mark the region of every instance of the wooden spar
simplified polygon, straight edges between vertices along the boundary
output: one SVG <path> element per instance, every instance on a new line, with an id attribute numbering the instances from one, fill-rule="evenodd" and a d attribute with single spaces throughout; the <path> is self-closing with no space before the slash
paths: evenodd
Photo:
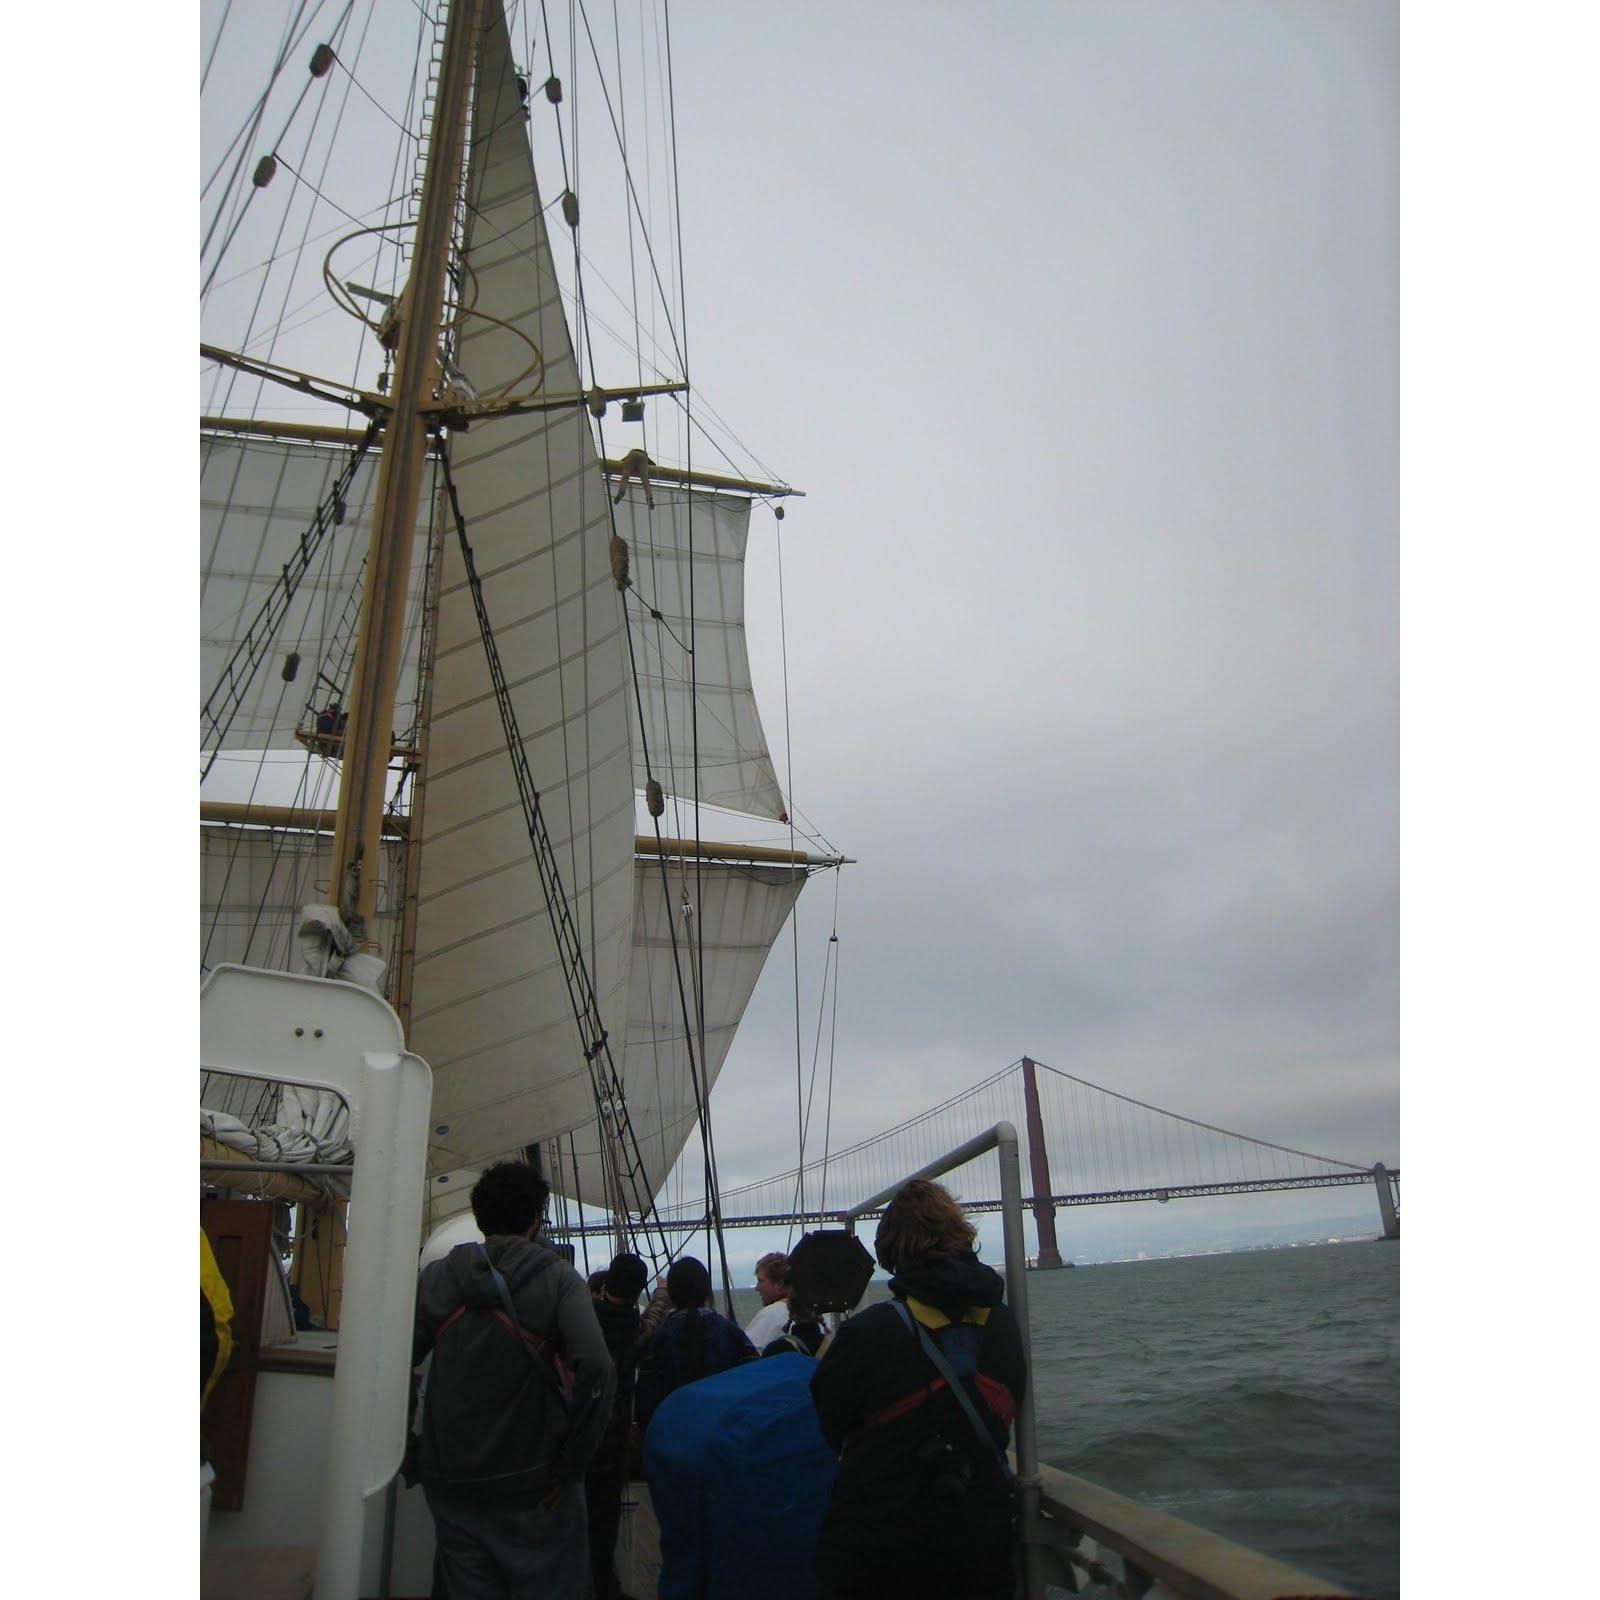
<path id="1" fill-rule="evenodd" d="M 658 841 L 653 835 L 636 835 L 635 850 L 638 855 L 649 856 L 683 857 L 755 864 L 834 866 L 853 863 L 852 858 L 824 855 L 775 847 L 663 838 Z"/>
<path id="2" fill-rule="evenodd" d="M 324 833 L 333 833 L 338 813 L 331 809 L 313 809 L 284 806 L 203 801 L 200 808 L 201 824 L 246 825 Z M 385 813 L 382 832 L 389 837 L 404 838 L 410 834 L 410 817 L 403 815 Z"/>
<path id="3" fill-rule="evenodd" d="M 259 419 L 202 416 L 200 420 L 201 433 L 226 433 L 295 440 L 303 442 L 353 448 L 365 436 L 365 430 L 342 428 L 313 423 L 296 423 Z M 378 444 L 375 440 L 372 450 L 377 454 Z"/>
<path id="4" fill-rule="evenodd" d="M 853 863 L 852 858 L 826 855 L 777 847 L 662 838 L 640 834 L 635 836 L 635 853 L 642 857 L 693 858 L 726 862 L 796 866 L 834 866 Z M 246 825 L 325 833 L 333 832 L 336 816 L 334 810 L 204 801 L 200 808 L 201 824 Z M 412 830 L 410 816 L 385 813 L 382 830 L 388 837 L 409 838 Z"/>
<path id="5" fill-rule="evenodd" d="M 359 410 L 370 416 L 383 416 L 390 408 L 385 396 L 327 379 L 202 343 L 199 348 L 201 357 L 314 397 L 342 407 Z"/>
<path id="6" fill-rule="evenodd" d="M 723 489 L 774 498 L 805 498 L 805 493 L 786 485 L 768 483 L 731 476 L 661 465 L 651 462 L 645 474 L 649 481 L 710 489 Z M 627 462 L 606 460 L 601 464 L 608 477 L 616 478 L 627 469 Z"/>
<path id="7" fill-rule="evenodd" d="M 314 424 L 282 422 L 243 418 L 201 417 L 201 431 L 270 437 L 349 448 L 359 443 L 365 431 Z M 787 485 L 651 463 L 646 476 L 652 482 L 751 494 L 771 498 L 805 498 L 804 492 Z M 602 471 L 613 480 L 624 472 L 626 463 L 622 459 L 601 461 Z M 381 447 L 375 442 L 371 449 L 376 455 Z"/>
<path id="8" fill-rule="evenodd" d="M 410 278 L 401 299 L 392 410 L 381 457 L 350 693 L 349 716 L 332 858 L 330 895 L 361 949 L 376 948 L 367 931 L 375 904 L 395 693 L 400 669 L 408 575 L 423 463 L 429 447 L 425 405 L 434 387 L 448 252 L 460 185 L 467 101 L 478 32 L 478 0 L 459 0 L 449 7 Z"/>

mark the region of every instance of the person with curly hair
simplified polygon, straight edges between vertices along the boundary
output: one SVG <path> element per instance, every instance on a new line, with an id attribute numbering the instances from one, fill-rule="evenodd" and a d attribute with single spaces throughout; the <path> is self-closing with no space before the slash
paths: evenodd
<path id="1" fill-rule="evenodd" d="M 437 1549 L 450 1600 L 584 1599 L 589 1567 L 584 1478 L 612 1415 L 615 1371 L 584 1278 L 540 1238 L 550 1188 L 535 1166 L 510 1160 L 485 1169 L 471 1192 L 472 1211 L 484 1240 L 461 1244 L 423 1269 L 418 1286 L 414 1350 L 419 1376 L 407 1476 L 421 1482 L 435 1525 Z"/>
<path id="2" fill-rule="evenodd" d="M 976 1258 L 976 1232 L 949 1191 L 927 1180 L 911 1180 L 899 1189 L 881 1218 L 874 1243 L 877 1260 L 890 1272 L 891 1298 L 845 1320 L 818 1365 L 809 1387 L 821 1431 L 841 1461 L 816 1549 L 816 1600 L 859 1600 L 886 1594 L 914 1594 L 934 1600 L 1008 1600 L 1013 1591 L 1014 1491 L 1004 1453 L 1028 1377 L 1018 1325 L 1003 1301 L 1004 1280 Z M 963 1393 L 953 1394 L 947 1372 Z"/>

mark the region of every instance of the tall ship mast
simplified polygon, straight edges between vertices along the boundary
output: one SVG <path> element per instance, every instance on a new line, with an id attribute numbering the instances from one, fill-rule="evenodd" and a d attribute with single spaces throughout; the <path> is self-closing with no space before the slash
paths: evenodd
<path id="1" fill-rule="evenodd" d="M 300 243 L 320 261 L 321 308 L 345 312 L 359 333 L 350 376 L 290 363 L 252 317 L 231 345 L 218 335 L 234 253 L 203 261 L 201 797 L 202 975 L 241 964 L 357 985 L 384 998 L 432 1075 L 422 1239 L 465 1209 L 477 1170 L 507 1156 L 538 1160 L 554 1185 L 561 1222 L 607 1215 L 616 1238 L 662 1266 L 677 1248 L 654 1221 L 655 1201 L 697 1131 L 708 1228 L 718 1232 L 709 1098 L 767 955 L 809 874 L 839 863 L 838 853 L 793 831 L 752 688 L 743 617 L 743 561 L 753 513 L 781 517 L 789 485 L 691 465 L 692 397 L 682 368 L 647 371 L 643 353 L 597 382 L 576 176 L 543 193 L 532 169 L 531 117 L 564 117 L 564 86 L 524 9 L 516 43 L 500 0 L 453 0 L 419 56 L 423 162 L 400 216 Z M 210 1070 L 202 1075 L 202 1157 L 209 1191 L 294 1199 L 293 1297 L 336 1327 L 349 1116 L 334 1098 Z M 249 211 L 308 185 L 288 142 L 208 195 L 223 240 Z M 349 40 L 293 39 L 313 93 L 364 88 Z M 658 465 L 637 427 L 665 407 L 684 443 L 680 465 Z M 736 837 L 779 833 L 760 851 L 709 836 L 704 806 L 731 813 Z M 557 244 L 573 251 L 569 282 L 556 269 Z M 285 416 L 312 396 L 315 421 Z"/>

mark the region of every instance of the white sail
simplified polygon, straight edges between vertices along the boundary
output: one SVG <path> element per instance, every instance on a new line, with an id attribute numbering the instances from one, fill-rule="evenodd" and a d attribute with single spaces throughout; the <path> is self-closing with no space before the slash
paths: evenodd
<path id="1" fill-rule="evenodd" d="M 200 693 L 202 708 L 224 681 L 228 666 L 267 598 L 281 585 L 285 565 L 295 563 L 299 547 L 352 455 L 352 449 L 203 432 L 201 442 L 201 630 Z M 243 697 L 227 716 L 222 748 L 267 749 L 292 745 L 294 729 L 313 725 L 306 706 L 321 708 L 347 691 L 361 576 L 370 539 L 378 456 L 372 449 L 363 458 L 345 495 L 343 518 L 326 533 L 273 632 L 271 654 L 243 685 Z M 396 732 L 408 730 L 415 722 L 417 685 L 415 640 L 421 621 L 421 592 L 431 505 L 432 466 L 425 475 L 412 558 L 412 579 L 406 612 L 408 644 L 398 686 L 395 716 Z M 292 681 L 283 677 L 284 662 L 292 651 L 300 657 Z"/>
<path id="2" fill-rule="evenodd" d="M 685 1001 L 693 1030 L 698 966 L 686 934 L 697 921 L 702 941 L 706 1016 L 703 1075 L 705 1088 L 715 1084 L 770 950 L 789 915 L 807 876 L 804 869 L 700 863 L 697 888 L 694 866 L 667 861 L 665 890 L 660 859 L 636 861 L 637 889 L 624 1085 L 629 1117 L 652 1197 L 660 1190 L 697 1122 L 696 1095 L 685 1038 Z M 605 1206 L 599 1123 L 591 1121 L 570 1135 L 550 1142 L 543 1153 L 555 1187 L 570 1198 L 595 1206 Z M 699 899 L 698 917 L 684 915 L 684 895 Z"/>
<path id="3" fill-rule="evenodd" d="M 591 1080 L 519 797 L 463 560 L 452 531 L 444 541 L 425 791 L 410 1040 L 434 1072 L 434 1175 L 466 1168 L 579 1124 L 595 1114 Z M 615 1047 L 624 1038 L 633 905 L 634 797 L 627 707 L 629 682 L 619 598 L 609 567 L 610 506 L 585 410 L 571 407 L 476 423 L 451 439 L 452 469 L 506 683 L 604 1023 Z M 454 361 L 481 399 L 526 391 L 531 341 L 542 361 L 544 394 L 574 394 L 578 381 L 500 7 L 487 7 L 469 161 L 464 298 L 474 313 L 463 318 Z"/>
<path id="4" fill-rule="evenodd" d="M 635 594 L 632 621 L 643 716 L 642 738 L 636 739 L 636 781 L 641 790 L 651 775 L 670 793 L 691 798 L 696 794 L 705 803 L 772 818 L 786 815 L 754 697 L 744 630 L 744 562 L 751 502 L 743 497 L 632 481 L 616 509 L 617 531 L 629 544 Z M 691 719 L 691 583 L 693 590 L 693 690 L 699 717 Z"/>
<path id="5" fill-rule="evenodd" d="M 330 870 L 331 834 L 303 829 L 265 828 L 211 824 L 200 826 L 201 900 L 200 947 L 202 972 L 227 962 L 282 970 L 300 970 L 294 939 L 300 908 L 327 886 Z M 375 919 L 379 941 L 392 948 L 402 885 L 404 843 L 397 839 L 385 839 L 385 868 L 379 880 Z"/>

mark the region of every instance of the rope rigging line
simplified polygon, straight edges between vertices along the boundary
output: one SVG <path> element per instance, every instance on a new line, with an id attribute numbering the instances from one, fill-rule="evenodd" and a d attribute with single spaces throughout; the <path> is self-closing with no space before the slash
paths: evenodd
<path id="1" fill-rule="evenodd" d="M 620 1245 L 622 1221 L 628 1210 L 626 1195 L 623 1190 L 620 1155 L 609 1140 L 606 1118 L 602 1115 L 597 1126 L 602 1177 L 602 1194 L 614 1220 Z M 570 771 L 569 729 L 571 721 L 564 676 L 558 676 L 557 687 L 561 710 L 561 728 L 564 763 Z M 579 834 L 574 806 L 576 797 L 570 784 L 564 790 L 568 816 L 569 847 L 573 852 L 573 872 L 577 873 L 576 851 Z M 597 930 L 593 898 L 594 886 L 593 837 L 590 825 L 583 830 L 589 856 L 587 878 L 590 901 L 590 927 Z M 581 474 L 579 481 L 579 525 L 587 526 L 589 481 L 588 474 Z M 571 193 L 573 180 L 567 165 L 564 136 L 558 110 L 556 117 L 558 138 L 561 142 L 564 188 Z M 586 593 L 588 586 L 588 543 L 580 544 L 581 586 Z M 636 1185 L 641 1181 L 643 1158 L 635 1143 L 630 1171 Z M 548 428 L 543 437 L 547 480 L 554 477 Z M 578 389 L 582 388 L 582 346 L 573 349 Z M 561 618 L 558 610 L 555 620 L 558 655 L 565 653 L 561 638 Z M 588 701 L 588 653 L 584 651 L 584 701 Z M 505 237 L 472 206 L 472 211 L 496 236 Z M 582 286 L 580 273 L 577 306 L 581 322 L 582 316 Z M 618 1081 L 618 1094 L 626 1117 L 624 1086 Z M 585 795 L 590 804 L 590 814 L 585 821 L 592 824 L 592 800 L 586 784 Z M 511 127 L 513 117 L 509 113 L 500 127 Z M 583 622 L 585 646 L 587 642 L 587 616 Z M 576 260 L 577 242 L 574 230 L 573 245 Z M 492 137 L 495 130 L 491 128 L 485 137 Z M 576 158 L 576 129 L 573 154 Z M 551 209 L 547 204 L 541 215 Z M 667 1244 L 663 1234 L 663 1250 Z"/>
<path id="2" fill-rule="evenodd" d="M 329 494 L 318 507 L 312 526 L 303 533 L 289 562 L 284 563 L 279 576 L 224 667 L 202 710 L 202 754 L 211 742 L 211 753 L 201 773 L 202 783 L 211 770 L 246 695 L 302 580 L 329 531 L 336 525 L 357 468 L 380 428 L 374 421 L 355 446 Z"/>
<path id="3" fill-rule="evenodd" d="M 237 179 L 239 171 L 248 154 L 249 142 L 258 128 L 272 89 L 293 51 L 309 31 L 314 15 L 297 37 L 295 31 L 304 12 L 304 0 L 300 1 L 299 9 L 287 27 L 267 84 L 228 144 L 213 171 L 202 186 L 201 199 L 210 190 L 237 147 L 244 145 L 224 193 L 223 204 Z M 201 256 L 203 260 L 206 246 L 203 242 Z"/>
<path id="4" fill-rule="evenodd" d="M 635 187 L 627 158 L 626 139 L 613 106 L 583 0 L 578 0 L 578 9 L 595 63 L 597 78 L 622 160 L 622 170 L 632 210 L 630 214 L 630 250 L 632 235 L 632 217 L 637 216 L 651 273 L 662 300 L 663 311 L 680 370 L 687 373 L 686 336 L 681 342 L 673 324 L 664 286 L 661 279 L 648 229 Z M 681 240 L 680 243 L 679 268 L 680 310 L 682 291 Z M 619 100 L 621 96 L 620 52 L 619 54 Z"/>
<path id="5" fill-rule="evenodd" d="M 310 234 L 316 211 L 314 204 L 308 209 L 286 278 L 282 300 L 268 343 L 265 359 L 270 362 L 275 353 L 286 315 L 288 303 Z M 272 274 L 269 270 L 262 278 L 241 338 L 238 342 L 239 348 L 246 349 L 254 342 L 256 325 Z M 337 113 L 324 157 L 320 181 L 325 182 L 327 172 L 349 102 L 348 86 Z M 241 372 L 229 366 L 226 370 L 226 386 L 219 405 L 216 399 L 216 385 L 212 391 L 213 409 L 227 412 Z M 306 136 L 303 153 L 299 159 L 303 162 L 309 155 L 327 100 L 324 73 L 324 93 L 319 99 L 316 112 Z M 293 208 L 291 191 L 290 202 L 284 206 L 270 252 L 271 258 L 277 259 Z M 227 248 L 226 243 L 214 264 L 201 295 L 204 304 Z M 331 36 L 336 42 L 349 17 L 352 1 L 348 1 Z M 255 398 L 250 409 L 253 417 L 261 402 L 261 392 L 264 385 L 258 380 Z M 357 46 L 357 59 L 364 47 L 372 16 L 369 10 L 367 25 Z M 318 80 L 313 66 L 307 87 Z M 278 142 L 288 134 L 287 122 Z M 296 105 L 296 112 L 304 96 L 305 90 Z M 259 191 L 252 185 L 251 196 Z M 221 382 L 223 374 L 219 372 L 217 382 Z M 272 161 L 277 161 L 275 146 Z"/>
<path id="6" fill-rule="evenodd" d="M 253 181 L 244 196 L 243 205 L 239 207 L 200 290 L 203 301 L 208 293 L 215 277 L 255 198 L 266 185 Z M 310 73 L 264 161 L 276 161 L 276 149 L 286 137 L 313 85 L 320 80 L 316 74 Z M 354 0 L 347 0 L 330 36 L 333 41 L 337 39 L 349 18 Z M 201 256 L 203 260 L 221 215 L 221 204 L 202 243 Z M 231 190 L 248 155 L 248 141 L 241 149 L 239 162 L 229 186 Z M 265 95 L 255 125 L 259 127 L 260 114 L 265 114 Z M 312 131 L 307 140 L 307 149 L 315 130 L 315 118 Z M 274 79 L 281 70 L 281 63 L 274 73 Z M 319 100 L 319 117 L 322 102 Z M 316 21 L 314 12 L 311 22 Z M 307 22 L 308 33 L 311 24 Z"/>
<path id="7" fill-rule="evenodd" d="M 818 1017 L 814 1038 L 814 1047 L 809 1084 L 805 1094 L 802 1114 L 797 1118 L 799 1137 L 799 1151 L 794 1208 L 794 1218 L 803 1223 L 805 1213 L 802 1203 L 804 1156 L 815 1090 L 824 1016 L 827 1004 L 830 971 L 836 947 L 836 937 L 825 946 L 823 978 L 819 993 Z M 791 1222 L 785 1248 L 786 1252 L 792 1240 L 794 1224 Z"/>
<path id="8" fill-rule="evenodd" d="M 839 972 L 839 960 L 837 928 L 839 895 L 842 871 L 836 868 L 834 883 L 835 890 L 832 931 L 830 935 L 830 943 L 835 950 L 833 1006 L 830 1031 L 830 1054 L 824 1124 L 824 1147 L 821 1165 L 818 1219 L 820 1226 L 825 1215 L 825 1206 L 831 1126 L 832 1099 L 836 1048 Z"/>
<path id="9" fill-rule="evenodd" d="M 685 1042 L 701 1137 L 706 1192 L 709 1200 L 708 1242 L 713 1244 L 722 1268 L 725 1307 L 732 1316 L 731 1281 L 722 1226 L 714 1137 L 709 1108 L 709 1084 L 703 1077 L 706 1055 L 704 940 L 694 934 L 701 906 L 700 880 L 702 865 L 697 853 L 692 869 L 694 892 L 690 906 L 689 952 L 694 970 L 695 1005 L 692 1017 L 684 983 L 665 855 L 657 851 L 685 1033 Z M 581 336 L 575 354 L 587 356 L 591 375 L 596 369 L 591 321 L 585 286 L 584 261 L 577 222 L 569 218 L 573 249 L 574 299 Z M 694 574 L 692 558 L 689 563 L 689 615 L 691 642 L 686 650 L 691 662 L 691 758 L 695 779 L 696 844 L 700 844 L 699 821 L 698 703 L 693 672 Z M 576 30 L 570 32 L 573 89 L 573 159 L 568 163 L 565 134 L 559 113 L 555 118 L 567 193 L 573 193 L 578 157 Z M 626 603 L 622 610 L 642 743 L 645 725 L 636 651 Z M 613 539 L 618 538 L 613 499 L 607 494 L 607 513 Z M 610 100 L 590 31 L 590 43 L 609 112 Z M 693 499 L 687 502 L 690 552 L 693 548 Z M 651 807 L 652 823 L 659 843 L 661 837 L 658 813 Z M 600 451 L 604 457 L 604 427 L 597 417 Z M 689 1041 L 698 1041 L 698 1059 Z M 649 771 L 648 748 L 642 752 Z"/>
<path id="10" fill-rule="evenodd" d="M 201 90 L 203 94 L 210 72 L 231 14 L 233 0 L 226 0 L 215 38 L 213 40 L 202 71 Z"/>
<path id="11" fill-rule="evenodd" d="M 665 852 L 658 814 L 652 805 L 649 810 L 657 845 L 657 854 L 679 1000 L 690 1079 L 701 1134 L 710 1232 L 714 1232 L 717 1248 L 722 1261 L 725 1291 L 729 1292 L 718 1175 L 709 1116 L 709 1087 L 698 1068 L 694 1040 L 699 1039 L 698 1064 L 704 1066 L 703 982 L 697 987 L 696 1012 L 700 1025 L 697 1031 L 685 990 Z M 622 608 L 631 675 L 640 730 L 641 751 L 647 774 L 651 768 L 640 681 L 631 625 L 625 603 Z M 695 938 L 693 923 L 689 935 L 692 948 L 704 942 Z"/>
<path id="12" fill-rule="evenodd" d="M 630 1238 L 643 1237 L 647 1252 L 656 1256 L 647 1231 L 654 1223 L 665 1254 L 666 1238 L 644 1175 L 642 1160 L 579 934 L 561 879 L 559 864 L 545 822 L 491 625 L 448 458 L 441 453 L 439 460 L 509 755 L 552 928 L 561 958 L 569 999 L 589 1070 L 604 1151 L 606 1129 L 616 1125 L 619 1161 L 627 1159 L 628 1206 L 620 1216 Z"/>

